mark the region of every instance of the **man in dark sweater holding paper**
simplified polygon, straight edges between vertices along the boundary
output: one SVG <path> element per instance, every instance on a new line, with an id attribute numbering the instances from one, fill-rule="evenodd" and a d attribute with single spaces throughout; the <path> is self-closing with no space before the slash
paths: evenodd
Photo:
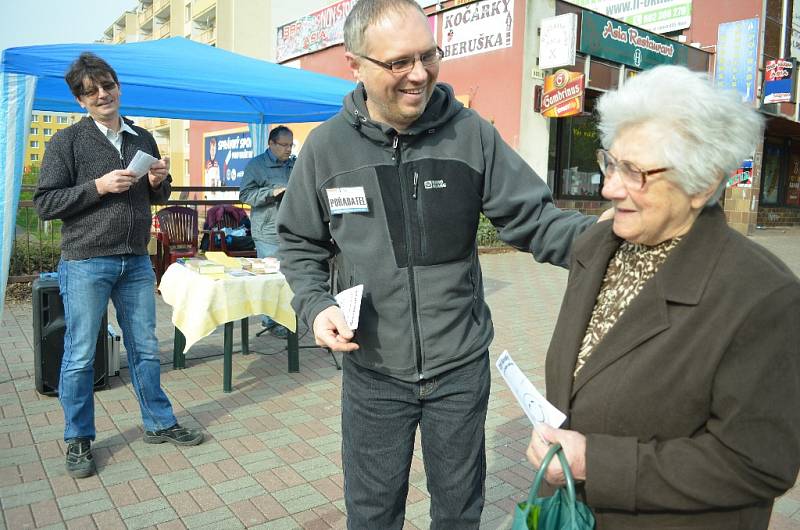
<path id="1" fill-rule="evenodd" d="M 53 136 L 44 156 L 34 202 L 41 219 L 62 219 L 62 249 L 58 272 L 66 326 L 58 395 L 65 415 L 66 469 L 75 478 L 87 477 L 96 472 L 90 444 L 95 438 L 93 386 L 93 368 L 96 339 L 109 300 L 113 301 L 127 351 L 131 382 L 140 405 L 147 443 L 170 442 L 179 445 L 198 445 L 204 437 L 201 431 L 180 427 L 174 415 L 171 404 L 160 385 L 160 360 L 155 328 L 154 275 L 147 250 L 151 220 L 151 204 L 165 203 L 170 193 L 169 159 L 162 159 L 152 135 L 119 114 L 121 90 L 115 71 L 101 57 L 84 52 L 71 66 L 65 77 L 70 90 L 89 116 Z M 157 159 L 142 177 L 127 168 L 139 150 Z"/>

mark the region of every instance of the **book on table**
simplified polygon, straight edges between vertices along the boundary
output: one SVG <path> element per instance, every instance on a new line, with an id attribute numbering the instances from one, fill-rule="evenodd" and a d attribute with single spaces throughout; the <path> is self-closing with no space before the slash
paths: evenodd
<path id="1" fill-rule="evenodd" d="M 212 275 L 217 274 L 224 274 L 225 270 L 224 265 L 207 260 L 197 259 L 190 259 L 184 260 L 183 265 L 192 270 L 200 274 L 208 274 Z"/>

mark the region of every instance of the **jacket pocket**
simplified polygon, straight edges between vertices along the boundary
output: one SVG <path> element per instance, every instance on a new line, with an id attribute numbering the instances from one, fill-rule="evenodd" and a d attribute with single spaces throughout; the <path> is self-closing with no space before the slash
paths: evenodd
<path id="1" fill-rule="evenodd" d="M 334 288 L 334 294 L 343 291 L 356 285 L 356 268 L 354 264 L 346 259 L 339 253 L 331 262 Z"/>

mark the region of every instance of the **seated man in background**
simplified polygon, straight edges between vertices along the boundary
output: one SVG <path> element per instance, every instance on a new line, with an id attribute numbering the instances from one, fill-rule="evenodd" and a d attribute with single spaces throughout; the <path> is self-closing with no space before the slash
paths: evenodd
<path id="1" fill-rule="evenodd" d="M 282 125 L 271 129 L 268 140 L 268 149 L 262 154 L 252 159 L 245 168 L 240 190 L 240 201 L 251 206 L 251 231 L 256 247 L 257 253 L 260 258 L 276 256 L 278 249 L 278 237 L 276 231 L 277 212 L 295 162 L 296 157 L 292 155 L 293 141 L 293 132 L 287 127 Z M 271 335 L 283 339 L 287 336 L 288 330 L 265 315 L 262 319 L 262 326 L 270 331 Z"/>

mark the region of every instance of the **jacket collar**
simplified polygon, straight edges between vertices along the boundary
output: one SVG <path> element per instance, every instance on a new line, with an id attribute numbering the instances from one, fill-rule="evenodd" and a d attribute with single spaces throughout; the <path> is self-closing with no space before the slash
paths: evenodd
<path id="1" fill-rule="evenodd" d="M 269 148 L 267 148 L 264 153 L 265 156 L 271 164 L 275 166 L 279 166 L 290 165 L 294 163 L 296 156 L 292 154 L 286 161 L 282 162 L 278 161 L 277 159 Z"/>
<path id="2" fill-rule="evenodd" d="M 700 214 L 691 229 L 662 265 L 654 278 L 663 290 L 663 295 L 668 301 L 693 305 L 697 304 L 714 268 L 721 249 L 728 237 L 725 229 L 727 225 L 723 211 L 716 205 L 705 208 Z M 576 261 L 578 265 L 585 269 L 602 267 L 603 273 L 612 254 L 622 244 L 622 239 L 615 235 L 609 222 L 607 228 L 597 242 L 578 246 L 575 250 Z"/>
<path id="3" fill-rule="evenodd" d="M 572 396 L 602 370 L 646 341 L 670 327 L 668 308 L 669 303 L 696 305 L 700 300 L 713 273 L 729 234 L 724 214 L 718 205 L 703 210 L 689 232 L 670 254 L 651 281 L 647 283 L 596 348 L 572 384 Z M 597 241 L 576 247 L 576 266 L 583 270 L 576 271 L 575 285 L 567 287 L 573 292 L 575 322 L 579 322 L 583 325 L 569 324 L 563 342 L 570 360 L 566 365 L 574 367 L 574 362 L 594 306 L 609 260 L 622 241 L 614 235 L 609 222 Z"/>
<path id="4" fill-rule="evenodd" d="M 343 108 L 341 114 L 348 123 L 366 137 L 379 144 L 390 145 L 398 133 L 394 128 L 386 124 L 374 121 L 370 118 L 366 103 L 367 96 L 363 83 L 359 82 L 355 89 L 345 96 Z M 423 113 L 402 135 L 407 136 L 413 136 L 425 132 L 432 132 L 452 119 L 464 107 L 455 97 L 452 87 L 444 83 L 437 83 Z"/>
<path id="5" fill-rule="evenodd" d="M 120 121 L 121 125 L 119 131 L 115 133 L 112 131 L 113 134 L 120 134 L 123 132 L 127 132 L 134 135 L 138 136 L 138 134 L 125 120 L 120 117 Z M 109 137 L 109 132 L 110 128 L 92 118 L 92 120 L 94 123 L 104 136 Z"/>
<path id="6" fill-rule="evenodd" d="M 111 141 L 90 116 L 86 116 L 72 126 L 86 134 L 98 142 L 98 146 L 104 146 L 111 150 L 119 157 L 120 153 Z M 133 121 L 121 116 L 124 125 L 133 129 L 135 136 L 141 136 L 135 130 L 133 126 Z M 131 161 L 125 157 L 125 145 L 127 141 L 123 139 L 122 155 L 126 163 Z M 121 128 L 120 133 L 124 130 Z"/>
<path id="7" fill-rule="evenodd" d="M 719 205 L 715 205 L 704 209 L 683 241 L 673 250 L 672 254 L 662 266 L 656 276 L 665 299 L 671 302 L 689 305 L 697 305 L 712 275 L 723 248 L 730 236 L 724 213 Z"/>

